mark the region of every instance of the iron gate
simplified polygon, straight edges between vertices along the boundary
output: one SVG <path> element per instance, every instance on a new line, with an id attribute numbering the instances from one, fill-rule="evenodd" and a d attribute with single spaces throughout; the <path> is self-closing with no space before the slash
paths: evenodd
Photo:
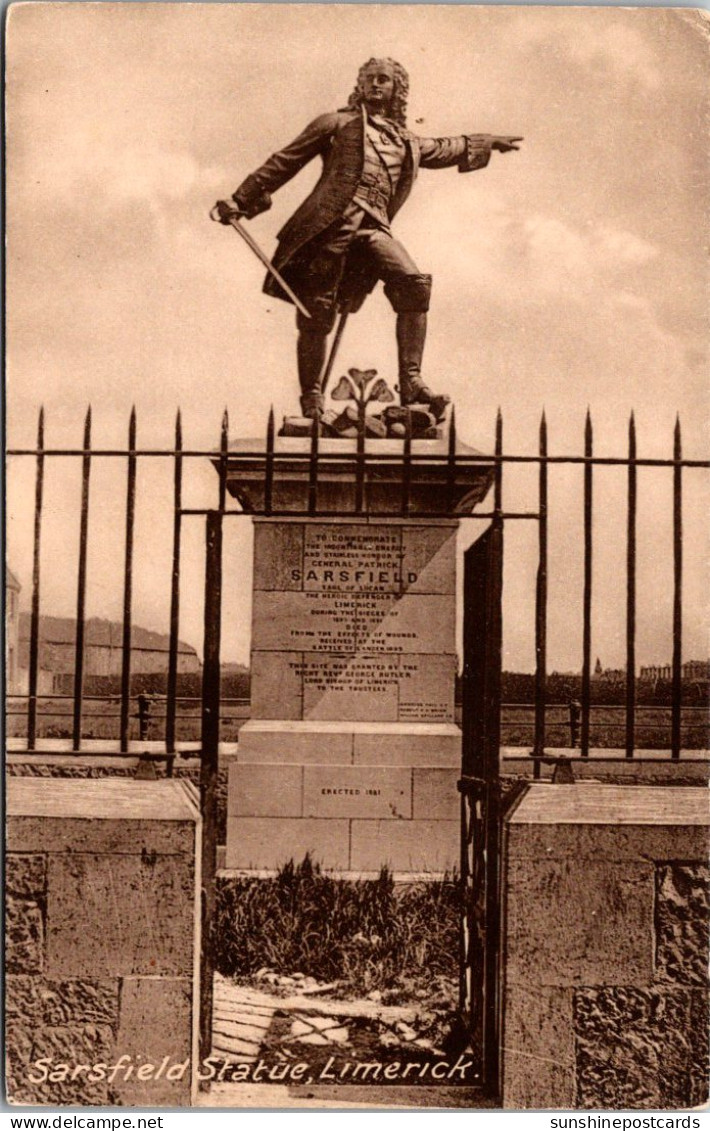
<path id="1" fill-rule="evenodd" d="M 489 528 L 466 552 L 464 558 L 464 631 L 462 775 L 459 784 L 461 795 L 461 915 L 460 1008 L 473 1053 L 477 1055 L 482 1089 L 493 1097 L 499 1093 L 500 1067 L 500 888 L 501 792 L 500 769 L 500 686 L 501 682 L 503 525 L 497 518 Z"/>

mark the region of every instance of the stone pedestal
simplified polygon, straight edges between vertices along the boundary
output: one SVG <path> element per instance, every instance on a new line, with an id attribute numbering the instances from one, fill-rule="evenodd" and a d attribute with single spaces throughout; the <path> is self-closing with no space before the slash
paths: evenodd
<path id="1" fill-rule="evenodd" d="M 413 464 L 410 470 L 408 517 L 386 517 L 383 511 L 401 510 L 402 470 L 389 451 L 394 441 L 372 443 L 378 453 L 386 442 L 390 460 L 366 469 L 363 513 L 352 514 L 355 459 L 329 462 L 330 451 L 355 455 L 354 441 L 331 441 L 319 464 L 319 510 L 343 509 L 339 517 L 305 517 L 304 466 L 281 465 L 272 490 L 279 517 L 255 516 L 251 674 L 251 720 L 240 730 L 237 760 L 230 769 L 226 867 L 271 870 L 308 852 L 328 868 L 357 872 L 377 871 L 384 862 L 399 872 L 443 871 L 458 860 L 458 801 L 454 780 L 460 763 L 460 733 L 454 722 L 457 516 L 485 494 L 490 482 L 490 465 Z M 228 488 L 245 505 L 261 510 L 264 472 L 236 456 L 229 465 Z M 441 441 L 413 443 L 436 454 L 447 450 Z M 308 452 L 308 442 L 290 439 L 282 443 Z"/>

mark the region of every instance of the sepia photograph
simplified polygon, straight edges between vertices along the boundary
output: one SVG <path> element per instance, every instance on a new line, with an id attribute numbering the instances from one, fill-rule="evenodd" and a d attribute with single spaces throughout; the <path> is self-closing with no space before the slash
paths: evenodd
<path id="1" fill-rule="evenodd" d="M 6 11 L 4 1101 L 11 1111 L 109 1108 L 145 1111 L 341 1110 L 679 1113 L 676 1126 L 695 1127 L 708 1102 L 710 911 L 709 608 L 708 153 L 710 22 L 703 9 L 430 4 L 97 2 L 12 3 Z"/>

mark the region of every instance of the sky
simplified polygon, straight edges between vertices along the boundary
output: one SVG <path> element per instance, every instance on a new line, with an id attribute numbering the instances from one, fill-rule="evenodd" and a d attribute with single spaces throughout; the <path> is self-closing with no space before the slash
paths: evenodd
<path id="1" fill-rule="evenodd" d="M 502 408 L 506 451 L 534 453 L 543 409 L 553 454 L 581 454 L 585 412 L 591 411 L 597 455 L 624 455 L 630 411 L 634 410 L 640 456 L 669 457 L 676 414 L 680 415 L 686 457 L 708 458 L 708 15 L 692 10 L 419 5 L 37 4 L 10 8 L 7 49 L 7 444 L 33 445 L 39 404 L 45 405 L 47 444 L 78 447 L 87 404 L 92 403 L 94 445 L 125 444 L 131 406 L 136 405 L 139 444 L 170 447 L 179 406 L 186 446 L 213 448 L 226 405 L 232 436 L 262 436 L 271 404 L 278 417 L 297 410 L 292 309 L 261 294 L 263 270 L 232 230 L 209 222 L 208 209 L 318 114 L 345 105 L 359 65 L 371 56 L 395 56 L 410 72 L 409 127 L 424 137 L 477 132 L 524 135 L 520 152 L 493 156 L 488 169 L 462 176 L 456 170 L 422 171 L 394 231 L 434 284 L 424 372 L 431 384 L 452 394 L 460 438 L 482 451 L 492 450 L 495 410 Z M 581 663 L 581 476 L 561 469 L 550 485 L 550 668 L 576 671 Z M 640 474 L 638 661 L 659 664 L 670 659 L 671 564 L 669 472 Z M 624 665 L 624 472 L 596 475 L 593 649 L 610 668 Z M 172 520 L 169 460 L 139 467 L 134 620 L 147 628 L 167 631 Z M 92 478 L 88 614 L 120 618 L 125 494 L 125 462 L 104 460 Z M 76 460 L 47 471 L 41 610 L 71 616 L 75 606 L 79 481 Z M 707 657 L 707 473 L 685 472 L 684 658 Z M 507 526 L 504 625 L 505 667 L 532 668 L 535 530 L 530 522 Z M 245 661 L 249 650 L 251 533 L 248 520 L 233 519 L 227 534 L 224 659 Z M 392 312 L 379 289 L 347 327 L 338 365 L 374 368 L 394 383 L 396 363 Z M 30 607 L 33 470 L 31 460 L 9 459 L 7 560 L 23 584 L 22 604 Z M 204 531 L 198 519 L 186 520 L 181 637 L 201 649 Z M 251 232 L 271 254 L 278 230 L 318 177 L 314 162 L 275 195 L 272 210 L 251 222 Z M 205 460 L 195 460 L 188 473 L 186 505 L 214 503 L 215 474 Z M 510 472 L 505 477 L 506 504 L 516 510 L 534 502 L 530 474 Z M 481 523 L 465 522 L 460 537 L 461 549 L 481 531 Z"/>

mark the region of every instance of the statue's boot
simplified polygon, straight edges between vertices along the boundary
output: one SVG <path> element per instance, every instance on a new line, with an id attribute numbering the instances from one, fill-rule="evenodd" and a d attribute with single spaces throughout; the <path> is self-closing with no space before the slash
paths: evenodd
<path id="1" fill-rule="evenodd" d="M 427 325 L 427 314 L 420 312 L 403 312 L 397 316 L 397 338 L 399 357 L 399 380 L 400 396 L 402 405 L 427 404 L 437 420 L 441 419 L 450 400 L 448 395 L 434 393 L 421 377 L 421 365 Z"/>
<path id="2" fill-rule="evenodd" d="M 423 381 L 421 371 L 427 326 L 427 317 L 431 288 L 431 275 L 408 275 L 389 280 L 385 286 L 385 292 L 397 314 L 396 332 L 398 351 L 399 387 L 402 405 L 427 404 L 437 419 L 441 418 L 450 399 L 447 395 L 434 393 Z"/>
<path id="3" fill-rule="evenodd" d="M 324 399 L 321 389 L 321 376 L 325 360 L 327 341 L 327 333 L 318 327 L 314 328 L 309 326 L 300 329 L 297 346 L 298 373 L 301 392 L 300 402 L 303 417 L 320 420 L 324 409 Z"/>

